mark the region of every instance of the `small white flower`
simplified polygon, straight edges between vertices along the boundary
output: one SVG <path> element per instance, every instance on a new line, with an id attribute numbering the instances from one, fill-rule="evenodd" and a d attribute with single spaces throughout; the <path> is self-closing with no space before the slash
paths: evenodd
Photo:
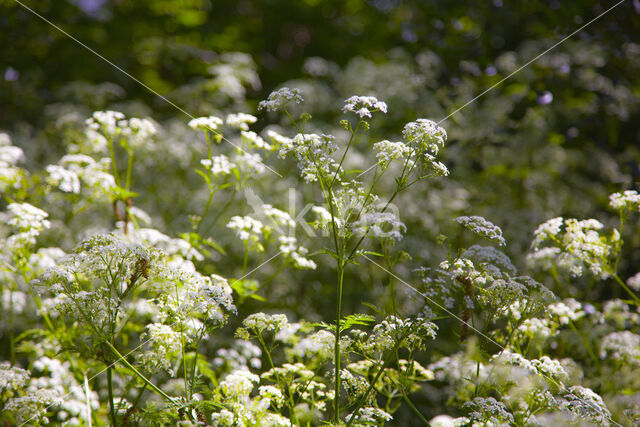
<path id="1" fill-rule="evenodd" d="M 199 130 L 198 129 L 206 131 L 213 131 L 217 130 L 219 126 L 222 126 L 223 120 L 215 116 L 209 116 L 207 117 L 201 117 L 193 119 L 189 121 L 188 126 L 195 130 Z"/>
<path id="2" fill-rule="evenodd" d="M 299 88 L 292 88 L 284 87 L 271 93 L 266 100 L 259 102 L 259 110 L 273 111 L 277 111 L 282 108 L 286 107 L 286 105 L 292 102 L 299 103 L 303 101 Z"/>
<path id="3" fill-rule="evenodd" d="M 372 112 L 379 111 L 386 114 L 387 112 L 387 104 L 372 96 L 352 96 L 346 100 L 343 109 L 344 114 L 349 111 L 353 112 L 361 118 L 367 117 L 372 118 Z"/>
<path id="4" fill-rule="evenodd" d="M 232 114 L 227 115 L 226 120 L 226 125 L 239 129 L 243 131 L 249 131 L 249 124 L 253 124 L 257 121 L 256 117 L 252 115 L 244 113 L 238 113 Z"/>

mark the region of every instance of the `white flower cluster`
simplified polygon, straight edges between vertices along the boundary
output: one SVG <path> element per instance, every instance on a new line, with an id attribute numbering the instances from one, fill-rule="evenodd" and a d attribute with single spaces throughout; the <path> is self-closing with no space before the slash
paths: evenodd
<path id="1" fill-rule="evenodd" d="M 610 425 L 611 414 L 600 396 L 588 388 L 576 385 L 569 387 L 568 392 L 560 399 L 559 404 L 560 408 L 568 411 L 580 418 L 587 419 L 598 425 Z"/>
<path id="2" fill-rule="evenodd" d="M 264 224 L 263 223 L 249 216 L 239 217 L 241 216 L 233 216 L 227 224 L 226 227 L 236 231 L 237 235 L 243 242 L 248 243 L 257 244 L 263 233 Z M 261 246 L 258 246 L 258 250 L 260 251 Z"/>
<path id="3" fill-rule="evenodd" d="M 13 187 L 18 185 L 21 176 L 23 175 L 24 171 L 16 165 L 25 158 L 24 153 L 22 149 L 11 144 L 11 140 L 8 134 L 4 133 L 0 133 L 0 192 L 5 192 L 8 188 Z"/>
<path id="4" fill-rule="evenodd" d="M 222 348 L 217 351 L 212 363 L 215 367 L 228 366 L 232 371 L 244 367 L 249 367 L 257 369 L 261 368 L 262 364 L 261 359 L 262 352 L 261 348 L 250 342 L 245 340 L 234 340 L 231 348 Z"/>
<path id="5" fill-rule="evenodd" d="M 534 252 L 532 260 L 536 259 L 535 252 L 545 249 L 540 246 L 545 242 L 549 242 L 553 246 L 561 250 L 551 252 L 547 250 L 542 258 L 546 259 L 557 253 L 556 262 L 561 266 L 569 269 L 573 276 L 580 276 L 583 271 L 582 264 L 586 264 L 594 275 L 605 278 L 611 274 L 610 258 L 619 250 L 621 243 L 620 234 L 615 228 L 609 237 L 602 234 L 603 224 L 596 219 L 579 220 L 571 218 L 565 219 L 559 217 L 548 221 L 538 227 L 534 233 L 535 237 L 533 244 Z"/>
<path id="6" fill-rule="evenodd" d="M 610 195 L 608 200 L 610 200 L 609 205 L 612 209 L 620 211 L 625 210 L 638 209 L 640 206 L 640 194 L 636 191 L 632 190 L 628 190 L 621 193 L 617 192 Z"/>
<path id="7" fill-rule="evenodd" d="M 63 402 L 63 398 L 59 394 L 52 390 L 48 389 L 40 389 L 26 395 L 9 399 L 3 407 L 3 411 L 13 412 L 17 423 L 24 424 L 28 423 L 41 424 L 49 424 L 49 419 L 45 416 L 51 406 L 57 405 Z"/>
<path id="8" fill-rule="evenodd" d="M 217 178 L 222 176 L 226 176 L 231 174 L 236 167 L 233 163 L 229 161 L 228 157 L 224 155 L 219 155 L 215 156 L 212 156 L 211 159 L 204 159 L 200 161 L 201 165 L 206 169 L 210 171 L 213 176 Z"/>
<path id="9" fill-rule="evenodd" d="M 266 172 L 266 166 L 263 162 L 262 157 L 257 153 L 252 153 L 245 151 L 240 152 L 233 157 L 233 162 L 238 170 L 242 172 L 244 175 L 251 176 L 260 174 Z"/>
<path id="10" fill-rule="evenodd" d="M 544 340 L 552 336 L 558 332 L 553 330 L 548 319 L 533 318 L 529 318 L 524 320 L 518 327 L 516 331 L 521 336 L 530 339 Z"/>
<path id="11" fill-rule="evenodd" d="M 416 121 L 406 124 L 403 130 L 403 137 L 412 145 L 416 144 L 419 152 L 428 154 L 434 156 L 438 154 L 440 149 L 443 148 L 447 139 L 447 134 L 445 130 L 432 120 L 426 119 L 417 119 Z"/>
<path id="12" fill-rule="evenodd" d="M 195 118 L 189 121 L 188 126 L 195 130 L 213 131 L 217 130 L 219 126 L 222 126 L 224 122 L 221 118 L 214 116 L 207 116 L 205 117 L 201 117 Z"/>
<path id="13" fill-rule="evenodd" d="M 601 343 L 601 358 L 605 360 L 608 356 L 615 360 L 627 362 L 638 367 L 640 364 L 640 335 L 635 334 L 630 331 L 623 331 L 619 332 L 613 332 L 604 337 Z"/>
<path id="14" fill-rule="evenodd" d="M 243 322 L 244 328 L 252 330 L 258 333 L 262 333 L 262 331 L 276 331 L 286 326 L 288 320 L 285 314 L 275 314 L 271 315 L 259 312 L 249 315 Z"/>
<path id="15" fill-rule="evenodd" d="M 354 340 L 350 345 L 360 354 L 366 354 L 372 357 L 378 358 L 386 351 L 394 347 L 398 341 L 403 341 L 405 345 L 421 347 L 425 343 L 427 338 L 435 339 L 438 327 L 433 323 L 423 318 L 407 319 L 403 319 L 390 315 L 378 324 L 374 326 L 371 334 L 361 330 L 350 330 Z"/>
<path id="16" fill-rule="evenodd" d="M 292 348 L 291 353 L 300 358 L 318 358 L 322 360 L 328 359 L 332 354 L 335 341 L 335 336 L 332 332 L 325 330 L 320 330 L 309 336 L 301 339 Z"/>
<path id="17" fill-rule="evenodd" d="M 379 111 L 386 114 L 388 110 L 387 104 L 372 96 L 352 96 L 346 100 L 342 109 L 345 114 L 350 111 L 358 115 L 361 119 L 366 117 L 371 118 L 373 112 Z"/>
<path id="18" fill-rule="evenodd" d="M 254 383 L 259 383 L 260 377 L 245 369 L 240 369 L 232 372 L 223 379 L 220 384 L 220 388 L 225 395 L 234 397 L 247 396 L 250 394 L 254 387 Z"/>
<path id="19" fill-rule="evenodd" d="M 376 153 L 376 157 L 383 170 L 394 160 L 399 159 L 403 159 L 411 154 L 411 148 L 407 146 L 404 142 L 393 142 L 386 140 L 374 144 L 373 148 Z"/>
<path id="20" fill-rule="evenodd" d="M 298 160 L 298 164 L 302 176 L 306 182 L 313 182 L 317 181 L 319 177 L 330 179 L 337 169 L 339 164 L 331 157 L 332 153 L 336 151 L 337 147 L 334 141 L 335 137 L 330 135 L 304 134 L 298 134 L 291 140 L 286 143 L 281 145 L 279 156 L 284 158 L 291 153 Z"/>
<path id="21" fill-rule="evenodd" d="M 92 190 L 92 196 L 96 197 L 103 196 L 109 196 L 115 188 L 115 181 L 109 170 L 111 158 L 104 158 L 97 162 L 92 158 L 88 156 L 80 154 L 68 154 L 61 159 L 58 165 L 49 165 L 45 168 L 49 174 L 47 182 L 64 192 L 79 194 L 82 188 L 86 186 Z"/>
<path id="22" fill-rule="evenodd" d="M 296 223 L 287 212 L 278 209 L 269 204 L 263 204 L 262 209 L 265 215 L 269 218 L 271 222 L 277 226 L 285 226 L 289 227 L 294 228 L 296 227 Z"/>
<path id="23" fill-rule="evenodd" d="M 402 239 L 403 235 L 406 231 L 406 227 L 404 223 L 399 220 L 396 215 L 390 212 L 370 212 L 368 213 L 364 213 L 353 225 L 355 234 L 360 235 L 369 235 L 370 237 L 382 239 L 389 239 L 392 241 L 398 241 Z"/>
<path id="24" fill-rule="evenodd" d="M 496 242 L 502 246 L 506 245 L 506 242 L 502 235 L 502 231 L 500 228 L 484 218 L 480 216 L 461 216 L 454 219 L 460 224 L 480 236 Z"/>
<path id="25" fill-rule="evenodd" d="M 149 119 L 131 118 L 127 120 L 123 113 L 115 111 L 95 111 L 91 117 L 85 121 L 89 131 L 93 131 L 87 135 L 91 138 L 96 139 L 97 143 L 102 145 L 105 142 L 95 135 L 100 132 L 109 140 L 114 140 L 121 137 L 120 141 L 123 146 L 128 149 L 139 147 L 157 133 L 156 125 Z"/>
<path id="26" fill-rule="evenodd" d="M 572 298 L 569 298 L 562 301 L 552 304 L 547 307 L 548 311 L 554 319 L 558 321 L 560 325 L 567 325 L 571 322 L 575 322 L 584 316 L 585 313 L 582 309 L 582 304 L 578 301 Z"/>
<path id="27" fill-rule="evenodd" d="M 50 227 L 50 222 L 47 220 L 48 214 L 44 211 L 28 203 L 10 203 L 7 207 L 8 212 L 4 215 L 7 224 L 15 228 L 18 232 L 10 236 L 6 240 L 6 245 L 10 248 L 17 248 L 34 244 L 37 236 L 39 236 L 42 230 Z"/>
<path id="28" fill-rule="evenodd" d="M 88 421 L 91 417 L 92 410 L 99 409 L 99 401 L 97 393 L 83 388 L 81 384 L 77 381 L 71 369 L 71 365 L 69 361 L 61 362 L 60 360 L 43 356 L 34 362 L 32 371 L 33 373 L 27 392 L 32 393 L 36 393 L 41 390 L 50 390 L 64 399 L 56 405 L 57 413 L 56 418 L 68 425 L 77 425 L 81 424 L 81 420 Z"/>
<path id="29" fill-rule="evenodd" d="M 547 356 L 543 356 L 539 359 L 528 360 L 521 355 L 513 352 L 508 349 L 506 349 L 498 354 L 493 356 L 491 360 L 506 364 L 520 367 L 528 370 L 533 374 L 540 375 L 562 381 L 568 379 L 568 374 L 565 369 L 559 361 L 552 359 Z"/>
<path id="30" fill-rule="evenodd" d="M 250 114 L 242 113 L 234 113 L 232 114 L 228 114 L 226 118 L 226 123 L 227 125 L 238 129 L 242 131 L 249 131 L 249 124 L 253 124 L 257 121 L 256 117 Z"/>
<path id="31" fill-rule="evenodd" d="M 305 257 L 308 251 L 305 247 L 297 245 L 297 240 L 295 237 L 281 236 L 278 239 L 280 244 L 279 249 L 285 256 L 292 259 L 294 267 L 300 269 L 316 269 L 317 266 L 315 262 Z"/>
<path id="32" fill-rule="evenodd" d="M 269 111 L 278 111 L 279 109 L 283 109 L 291 102 L 299 103 L 303 101 L 299 88 L 292 88 L 284 87 L 271 93 L 266 100 L 259 103 L 259 109 Z"/>
<path id="33" fill-rule="evenodd" d="M 246 146 L 254 148 L 258 148 L 266 150 L 271 150 L 272 146 L 266 142 L 258 135 L 254 132 L 250 131 L 241 131 L 241 139 L 243 143 L 243 146 L 247 145 Z"/>
<path id="34" fill-rule="evenodd" d="M 487 398 L 477 397 L 472 400 L 463 404 L 463 408 L 467 409 L 471 411 L 468 416 L 471 420 L 491 425 L 504 425 L 504 423 L 514 424 L 514 417 L 508 410 L 504 403 L 499 401 L 492 397 Z"/>
<path id="35" fill-rule="evenodd" d="M 7 362 L 0 362 L 0 395 L 6 392 L 22 389 L 29 379 L 29 372 L 18 367 L 12 366 Z"/>
<path id="36" fill-rule="evenodd" d="M 142 337 L 144 342 L 150 345 L 152 349 L 141 353 L 139 359 L 141 364 L 147 372 L 154 373 L 160 370 L 168 371 L 172 376 L 174 373 L 172 367 L 182 351 L 182 335 L 179 331 L 174 331 L 171 326 L 159 323 L 153 323 L 146 326 L 146 330 Z"/>
<path id="37" fill-rule="evenodd" d="M 367 426 L 384 424 L 384 423 L 393 419 L 392 415 L 383 410 L 379 408 L 373 407 L 364 407 L 355 412 L 350 414 L 346 416 L 345 421 L 350 422 L 352 417 L 356 417 L 354 421 L 353 420 L 353 425 Z"/>

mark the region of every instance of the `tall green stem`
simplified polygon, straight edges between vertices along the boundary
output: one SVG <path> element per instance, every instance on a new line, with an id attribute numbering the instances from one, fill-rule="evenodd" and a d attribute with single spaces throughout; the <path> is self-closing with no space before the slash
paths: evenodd
<path id="1" fill-rule="evenodd" d="M 112 367 L 108 365 L 107 370 L 107 375 L 108 391 L 110 411 L 111 418 L 113 427 L 117 427 L 117 421 L 114 403 L 113 391 L 112 376 Z"/>
<path id="2" fill-rule="evenodd" d="M 335 368 L 335 385 L 334 408 L 334 420 L 335 424 L 339 424 L 340 410 L 340 389 L 341 385 L 340 364 L 340 343 L 341 321 L 342 299 L 342 295 L 344 272 L 344 265 L 340 259 L 338 262 L 338 279 L 337 296 L 336 319 L 336 332 L 334 352 Z"/>

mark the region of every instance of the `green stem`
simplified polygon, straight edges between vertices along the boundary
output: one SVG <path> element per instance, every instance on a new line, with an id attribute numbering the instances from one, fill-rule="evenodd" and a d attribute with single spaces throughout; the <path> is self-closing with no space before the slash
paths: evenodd
<path id="1" fill-rule="evenodd" d="M 126 175 L 126 179 L 125 188 L 128 192 L 129 191 L 131 186 L 131 177 L 134 158 L 134 154 L 133 151 L 129 151 L 128 154 L 128 161 Z"/>
<path id="2" fill-rule="evenodd" d="M 114 182 L 115 180 L 116 187 L 120 187 L 120 181 L 119 174 L 117 168 L 115 152 L 113 145 L 113 142 L 111 138 L 107 138 L 108 145 L 110 153 L 111 160 L 114 177 Z"/>
<path id="3" fill-rule="evenodd" d="M 334 416 L 334 421 L 336 425 L 339 423 L 340 411 L 340 388 L 341 384 L 340 365 L 340 344 L 342 297 L 342 293 L 344 273 L 344 268 L 342 261 L 338 261 L 338 275 L 339 279 L 338 281 L 337 296 L 336 319 L 336 332 L 334 352 L 335 376 Z"/>
<path id="4" fill-rule="evenodd" d="M 618 275 L 614 273 L 612 277 L 613 277 L 616 282 L 621 285 L 626 292 L 632 297 L 636 306 L 640 306 L 640 298 L 638 298 L 635 294 L 621 279 Z"/>
<path id="5" fill-rule="evenodd" d="M 107 372 L 108 394 L 109 398 L 110 414 L 111 418 L 113 427 L 117 427 L 117 421 L 115 409 L 113 393 L 112 374 L 112 367 L 107 365 Z"/>
<path id="6" fill-rule="evenodd" d="M 428 420 L 423 416 L 408 397 L 405 391 L 401 388 L 400 389 L 403 399 L 416 415 L 423 423 L 426 426 L 430 426 L 430 424 Z"/>
<path id="7" fill-rule="evenodd" d="M 133 371 L 136 376 L 137 376 L 145 383 L 156 393 L 164 398 L 172 404 L 176 404 L 177 402 L 154 384 L 145 376 L 137 370 L 134 366 L 130 364 L 122 354 L 110 343 L 106 342 L 110 349 L 114 352 L 117 357 L 117 361 L 121 361 L 125 366 Z"/>

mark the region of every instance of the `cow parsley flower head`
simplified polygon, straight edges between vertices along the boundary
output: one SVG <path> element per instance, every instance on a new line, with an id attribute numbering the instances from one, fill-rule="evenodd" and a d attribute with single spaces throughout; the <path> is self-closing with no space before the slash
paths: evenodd
<path id="1" fill-rule="evenodd" d="M 28 203 L 10 203 L 7 208 L 10 215 L 7 224 L 15 227 L 21 231 L 35 231 L 37 236 L 42 229 L 50 227 L 50 222 L 46 218 L 48 217 L 48 213 Z"/>
<path id="2" fill-rule="evenodd" d="M 600 396 L 588 388 L 576 385 L 569 387 L 568 392 L 560 399 L 559 404 L 561 409 L 569 411 L 577 417 L 588 419 L 597 425 L 609 425 L 611 418 L 611 414 Z"/>
<path id="3" fill-rule="evenodd" d="M 420 152 L 433 155 L 437 155 L 440 149 L 443 148 L 447 139 L 447 132 L 435 122 L 428 119 L 419 119 L 417 120 L 406 124 L 403 130 L 403 136 L 411 145 L 415 144 Z"/>
<path id="4" fill-rule="evenodd" d="M 358 115 L 361 119 L 366 117 L 371 118 L 373 112 L 380 111 L 386 114 L 388 110 L 387 104 L 372 96 L 352 96 L 346 100 L 342 109 L 345 114 L 350 111 Z"/>
<path id="5" fill-rule="evenodd" d="M 640 194 L 636 191 L 632 190 L 628 190 L 621 193 L 617 192 L 610 195 L 608 200 L 610 200 L 609 205 L 612 209 L 619 211 L 625 209 L 637 209 L 640 205 Z"/>
<path id="6" fill-rule="evenodd" d="M 230 175 L 235 167 L 233 163 L 229 161 L 228 157 L 224 155 L 219 155 L 211 157 L 210 159 L 204 159 L 200 162 L 204 168 L 209 170 L 214 177 L 220 177 Z"/>
<path id="7" fill-rule="evenodd" d="M 386 168 L 393 160 L 406 158 L 411 153 L 411 149 L 404 142 L 393 142 L 386 140 L 374 144 L 373 149 L 377 152 L 376 157 L 382 168 Z"/>
<path id="8" fill-rule="evenodd" d="M 535 239 L 533 244 L 535 248 L 541 243 L 546 240 L 553 239 L 560 234 L 561 229 L 563 224 L 563 217 L 557 217 L 552 219 L 551 219 L 540 225 L 537 228 L 534 232 Z"/>
<path id="9" fill-rule="evenodd" d="M 23 369 L 17 367 L 13 367 L 7 362 L 0 362 L 0 394 L 9 391 L 21 389 L 25 385 L 29 378 L 29 372 Z"/>
<path id="10" fill-rule="evenodd" d="M 243 131 L 249 131 L 249 124 L 253 124 L 257 121 L 256 117 L 250 114 L 242 113 L 237 113 L 233 114 L 228 114 L 226 118 L 226 123 L 227 125 Z"/>
<path id="11" fill-rule="evenodd" d="M 480 236 L 496 242 L 502 246 L 506 245 L 506 242 L 502 235 L 502 230 L 497 226 L 480 216 L 461 216 L 454 219 L 460 224 Z"/>
<path id="12" fill-rule="evenodd" d="M 254 384 L 260 382 L 260 377 L 252 373 L 246 369 L 239 369 L 232 372 L 221 381 L 220 386 L 221 391 L 226 395 L 231 397 L 248 396 L 254 388 Z"/>
<path id="13" fill-rule="evenodd" d="M 223 125 L 223 121 L 221 118 L 214 116 L 209 116 L 207 117 L 201 117 L 195 118 L 189 121 L 188 126 L 195 130 L 214 131 L 218 129 L 218 127 Z"/>
<path id="14" fill-rule="evenodd" d="M 279 249 L 282 252 L 284 256 L 290 258 L 293 262 L 294 267 L 300 269 L 316 269 L 317 266 L 315 262 L 305 257 L 308 252 L 306 248 L 297 244 L 297 240 L 295 237 L 281 236 L 278 239 L 280 244 Z"/>
<path id="15" fill-rule="evenodd" d="M 390 212 L 370 212 L 362 215 L 360 219 L 353 224 L 355 233 L 361 235 L 367 234 L 371 237 L 383 239 L 387 238 L 393 241 L 398 241 L 402 239 L 403 235 L 406 231 L 406 226 L 398 219 L 396 215 Z"/>
<path id="16" fill-rule="evenodd" d="M 319 176 L 324 175 L 325 177 L 332 176 L 338 168 L 338 164 L 330 155 L 338 149 L 334 141 L 335 137 L 330 135 L 304 134 L 299 134 L 294 137 L 290 144 L 282 145 L 279 154 L 283 158 L 292 153 L 298 161 L 298 166 L 301 171 L 302 176 L 306 182 L 313 182 L 317 181 Z"/>
<path id="17" fill-rule="evenodd" d="M 249 216 L 239 217 L 241 216 L 233 216 L 227 224 L 226 227 L 236 231 L 238 237 L 244 242 L 257 242 L 262 235 L 264 226 L 261 222 Z"/>
<path id="18" fill-rule="evenodd" d="M 261 149 L 270 150 L 272 149 L 272 146 L 266 142 L 258 135 L 254 132 L 250 131 L 241 131 L 241 139 L 243 143 L 250 147 L 261 148 Z"/>
<path id="19" fill-rule="evenodd" d="M 71 170 L 68 170 L 61 166 L 57 165 L 47 165 L 46 170 L 49 175 L 47 179 L 48 183 L 58 188 L 64 192 L 78 194 L 81 188 L 80 181 L 77 173 Z"/>
<path id="20" fill-rule="evenodd" d="M 296 88 L 284 87 L 271 93 L 266 100 L 259 102 L 259 110 L 273 111 L 277 111 L 286 107 L 287 104 L 294 102 L 298 104 L 303 101 L 300 90 Z"/>
<path id="21" fill-rule="evenodd" d="M 94 131 L 102 131 L 108 139 L 119 135 L 121 129 L 118 124 L 118 122 L 125 119 L 125 115 L 121 112 L 108 110 L 109 111 L 97 111 L 93 113 L 91 118 L 87 119 L 85 122 L 88 128 Z"/>

